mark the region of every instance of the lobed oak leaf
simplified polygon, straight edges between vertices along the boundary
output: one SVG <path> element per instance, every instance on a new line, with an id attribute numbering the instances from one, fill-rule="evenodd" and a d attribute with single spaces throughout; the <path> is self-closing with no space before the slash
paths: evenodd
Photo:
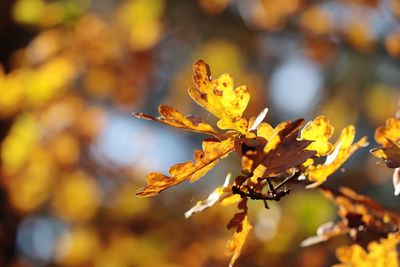
<path id="1" fill-rule="evenodd" d="M 256 182 L 259 177 L 266 177 L 278 174 L 294 167 L 298 166 L 316 154 L 317 152 L 305 149 L 313 142 L 306 140 L 297 140 L 299 129 L 305 121 L 301 119 L 292 122 L 288 121 L 282 123 L 273 129 L 265 124 L 260 125 L 259 130 L 268 141 L 266 145 L 260 150 L 259 146 L 256 151 L 249 150 L 242 158 L 242 167 L 252 172 L 253 172 L 252 181 Z"/>
<path id="2" fill-rule="evenodd" d="M 203 150 L 195 150 L 194 155 L 194 162 L 190 161 L 173 165 L 169 170 L 169 174 L 172 176 L 167 176 L 161 173 L 150 173 L 146 178 L 147 183 L 148 185 L 137 192 L 137 196 L 151 196 L 156 195 L 160 192 L 170 187 L 178 184 L 189 179 L 192 183 L 203 176 L 217 164 L 219 159 L 225 158 L 234 148 L 234 144 L 232 139 L 227 139 L 220 141 L 219 140 L 210 138 L 205 140 L 202 144 Z"/>
<path id="3" fill-rule="evenodd" d="M 343 246 L 336 249 L 336 256 L 341 263 L 333 265 L 333 267 L 367 267 L 384 266 L 388 266 L 399 267 L 399 258 L 397 250 L 397 246 L 400 240 L 399 234 L 389 234 L 387 238 L 383 238 L 378 241 L 373 241 L 368 244 L 367 250 L 366 250 L 358 244 L 354 244 L 350 246 Z"/>
<path id="4" fill-rule="evenodd" d="M 337 205 L 339 209 L 338 213 L 340 220 L 336 222 L 330 222 L 321 226 L 317 231 L 317 236 L 308 238 L 302 242 L 303 246 L 311 245 L 340 235 L 347 234 L 361 243 L 366 241 L 377 240 L 390 234 L 397 232 L 400 224 L 400 216 L 387 210 L 370 198 L 356 193 L 350 189 L 343 187 L 338 191 L 327 189 L 322 189 L 323 194 Z"/>
<path id="5" fill-rule="evenodd" d="M 252 228 L 252 226 L 249 221 L 247 216 L 244 216 L 243 220 L 241 221 L 241 225 L 240 229 L 236 230 L 233 237 L 227 242 L 226 250 L 225 251 L 225 255 L 229 256 L 232 255 L 232 257 L 230 261 L 229 266 L 232 267 L 233 265 L 240 255 L 243 246 L 246 240 L 248 235 Z"/>
<path id="6" fill-rule="evenodd" d="M 194 206 L 189 210 L 185 213 L 185 218 L 190 218 L 193 214 L 198 213 L 212 206 L 219 200 L 222 195 L 230 191 L 229 184 L 231 178 L 231 174 L 228 174 L 223 185 L 218 187 L 211 193 L 207 199 L 202 201 L 198 201 L 195 206 Z"/>
<path id="7" fill-rule="evenodd" d="M 238 131 L 243 134 L 247 133 L 248 126 L 248 122 L 242 115 L 248 104 L 250 98 L 249 89 L 245 86 L 241 86 L 235 89 L 233 87 L 233 78 L 228 74 L 224 74 L 216 79 L 212 79 L 209 66 L 202 60 L 199 60 L 194 63 L 193 68 L 194 74 L 193 79 L 196 86 L 194 87 L 189 87 L 188 92 L 194 101 L 220 119 L 217 124 L 219 128 L 224 130 L 229 129 L 233 129 Z"/>
<path id="8" fill-rule="evenodd" d="M 308 122 L 305 127 L 301 131 L 301 135 L 300 140 L 310 140 L 314 141 L 306 148 L 309 150 L 313 150 L 317 152 L 316 156 L 324 156 L 328 154 L 332 149 L 332 144 L 328 141 L 332 135 L 334 131 L 333 127 L 329 122 L 328 118 L 324 116 L 319 116 L 313 121 Z"/>
<path id="9" fill-rule="evenodd" d="M 221 134 L 217 131 L 210 125 L 208 123 L 204 122 L 199 118 L 194 116 L 184 116 L 174 108 L 170 106 L 165 105 L 161 105 L 157 108 L 161 116 L 156 118 L 146 114 L 140 113 L 134 113 L 133 115 L 138 118 L 155 121 L 161 123 L 174 127 L 196 132 L 204 133 L 205 134 L 212 135 L 218 138 L 221 138 Z"/>
<path id="10" fill-rule="evenodd" d="M 386 144 L 384 146 L 372 149 L 370 152 L 376 157 L 381 158 L 386 164 L 388 168 L 396 168 L 400 167 L 400 144 L 398 144 L 388 139 Z"/>
<path id="11" fill-rule="evenodd" d="M 315 182 L 307 186 L 307 188 L 314 188 L 326 181 L 327 177 L 334 173 L 357 149 L 367 146 L 368 144 L 366 137 L 361 138 L 358 142 L 353 144 L 353 142 L 355 135 L 355 130 L 354 126 L 348 126 L 342 130 L 341 134 L 339 138 L 333 147 L 333 150 L 327 157 L 324 164 L 320 164 L 316 166 L 312 165 L 306 168 L 305 173 L 310 181 Z"/>
<path id="12" fill-rule="evenodd" d="M 384 147 L 390 147 L 393 142 L 396 143 L 400 141 L 400 120 L 395 118 L 390 118 L 386 120 L 386 122 L 385 126 L 381 126 L 376 129 L 374 137 L 375 137 L 376 142 L 380 144 Z"/>

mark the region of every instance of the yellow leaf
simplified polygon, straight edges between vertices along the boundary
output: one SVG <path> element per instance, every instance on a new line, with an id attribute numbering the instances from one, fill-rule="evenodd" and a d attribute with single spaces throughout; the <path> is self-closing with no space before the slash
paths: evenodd
<path id="1" fill-rule="evenodd" d="M 315 182 L 306 188 L 313 188 L 319 185 L 325 181 L 327 177 L 334 173 L 358 148 L 367 146 L 368 144 L 366 137 L 364 137 L 354 144 L 352 144 L 355 136 L 355 130 L 354 126 L 348 126 L 342 130 L 341 134 L 339 138 L 335 144 L 332 152 L 328 155 L 324 164 L 320 164 L 316 166 L 313 165 L 308 167 L 306 170 L 306 174 L 309 180 Z"/>
<path id="2" fill-rule="evenodd" d="M 204 122 L 199 118 L 192 116 L 185 116 L 172 107 L 165 105 L 160 105 L 158 109 L 162 117 L 155 118 L 149 115 L 141 113 L 134 113 L 133 115 L 137 118 L 139 118 L 156 121 L 170 126 L 187 130 L 191 131 L 204 133 L 206 134 L 213 135 L 218 137 L 222 135 L 216 131 L 212 126 Z"/>
<path id="3" fill-rule="evenodd" d="M 384 147 L 391 146 L 390 141 L 395 142 L 399 142 L 400 140 L 400 120 L 398 119 L 393 118 L 389 118 L 386 122 L 385 126 L 381 126 L 376 129 L 375 134 L 375 138 L 376 142 L 384 146 Z"/>
<path id="4" fill-rule="evenodd" d="M 317 156 L 324 156 L 328 154 L 332 149 L 332 144 L 328 140 L 332 135 L 334 130 L 333 126 L 329 122 L 328 118 L 324 116 L 319 116 L 313 121 L 308 122 L 301 132 L 301 140 L 310 140 L 315 141 L 309 145 L 306 149 L 317 151 Z"/>
<path id="5" fill-rule="evenodd" d="M 193 79 L 196 87 L 189 87 L 188 91 L 193 100 L 220 119 L 217 124 L 220 129 L 234 129 L 244 134 L 247 132 L 248 124 L 247 120 L 241 116 L 246 108 L 250 98 L 249 89 L 245 86 L 241 86 L 235 89 L 233 87 L 233 78 L 228 74 L 223 74 L 217 79 L 212 79 L 209 66 L 202 60 L 199 60 L 194 63 L 194 74 Z"/>
<path id="6" fill-rule="evenodd" d="M 395 143 L 389 140 L 388 141 L 389 145 L 384 146 L 372 149 L 370 152 L 376 157 L 381 158 L 386 164 L 388 168 L 396 168 L 400 167 L 400 144 Z"/>
<path id="7" fill-rule="evenodd" d="M 236 231 L 233 237 L 227 243 L 226 249 L 224 254 L 228 256 L 232 255 L 229 266 L 232 267 L 233 265 L 240 255 L 243 246 L 250 231 L 251 231 L 252 227 L 248 220 L 247 216 L 243 219 L 241 230 L 240 232 Z"/>
<path id="8" fill-rule="evenodd" d="M 227 139 L 220 141 L 213 139 L 207 139 L 202 143 L 203 151 L 199 150 L 195 150 L 194 155 L 194 162 L 190 161 L 173 165 L 169 170 L 170 177 L 158 172 L 150 173 L 146 178 L 148 186 L 141 189 L 137 192 L 137 196 L 151 196 L 156 195 L 160 192 L 170 187 L 178 184 L 186 180 L 190 180 L 190 182 L 194 182 L 203 176 L 217 164 L 219 159 L 227 156 L 234 148 L 234 141 L 231 139 Z"/>
<path id="9" fill-rule="evenodd" d="M 397 249 L 397 245 L 400 240 L 398 234 L 389 234 L 387 238 L 383 239 L 382 238 L 379 242 L 375 241 L 369 242 L 367 251 L 359 245 L 355 244 L 350 246 L 343 246 L 336 249 L 336 255 L 339 260 L 342 263 L 334 265 L 334 267 L 382 267 L 386 266 L 397 267 L 399 266 Z"/>

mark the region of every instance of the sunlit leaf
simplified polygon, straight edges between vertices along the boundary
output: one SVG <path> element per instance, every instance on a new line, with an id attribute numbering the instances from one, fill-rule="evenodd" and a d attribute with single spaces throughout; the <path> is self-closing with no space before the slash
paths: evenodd
<path id="1" fill-rule="evenodd" d="M 400 239 L 398 234 L 390 234 L 387 238 L 383 238 L 378 241 L 374 241 L 369 243 L 366 251 L 361 245 L 356 244 L 349 246 L 343 246 L 336 249 L 336 255 L 341 264 L 335 264 L 334 267 L 364 267 L 391 266 L 395 267 L 399 266 L 398 258 L 397 245 L 399 243 Z"/>
<path id="2" fill-rule="evenodd" d="M 149 115 L 141 113 L 135 113 L 133 114 L 135 117 L 144 119 L 151 120 L 165 124 L 174 127 L 183 129 L 202 133 L 217 136 L 222 135 L 216 131 L 212 126 L 207 123 L 203 122 L 200 118 L 192 116 L 185 116 L 180 113 L 172 107 L 165 105 L 160 105 L 158 109 L 162 117 L 155 118 Z"/>
<path id="3" fill-rule="evenodd" d="M 317 232 L 317 236 L 309 238 L 303 241 L 302 246 L 311 245 L 344 234 L 348 234 L 355 240 L 361 240 L 364 238 L 368 238 L 368 240 L 377 240 L 382 237 L 398 231 L 398 226 L 400 222 L 400 216 L 394 212 L 390 212 L 370 198 L 364 195 L 360 195 L 349 189 L 343 187 L 337 191 L 329 189 L 322 189 L 323 194 L 334 202 L 339 208 L 338 213 L 340 220 L 322 225 Z"/>
<path id="4" fill-rule="evenodd" d="M 241 117 L 246 108 L 250 98 L 249 89 L 245 86 L 241 86 L 235 89 L 234 90 L 232 77 L 228 74 L 223 74 L 217 79 L 212 79 L 209 66 L 202 60 L 199 60 L 194 63 L 194 74 L 193 79 L 197 87 L 189 87 L 188 93 L 197 103 L 220 119 L 217 124 L 220 129 L 234 129 L 242 133 L 247 133 L 248 123 L 246 119 Z"/>
<path id="5" fill-rule="evenodd" d="M 301 140 L 310 140 L 314 141 L 306 148 L 309 150 L 313 150 L 317 152 L 316 156 L 324 156 L 328 154 L 332 149 L 332 145 L 329 140 L 333 133 L 334 129 L 332 125 L 329 122 L 328 118 L 324 116 L 319 116 L 313 121 L 308 122 L 305 127 L 301 131 Z"/>
<path id="6" fill-rule="evenodd" d="M 395 118 L 388 118 L 390 119 L 386 120 L 386 124 L 383 126 L 378 127 L 375 132 L 375 138 L 376 142 L 384 146 L 384 147 L 389 146 L 391 145 L 390 141 L 395 142 L 396 142 L 400 141 L 400 120 Z"/>
<path id="7" fill-rule="evenodd" d="M 370 151 L 374 156 L 380 158 L 386 163 L 387 167 L 391 168 L 395 168 L 400 167 L 400 145 L 391 141 L 388 138 L 388 144 L 382 147 L 375 148 Z"/>
<path id="8" fill-rule="evenodd" d="M 366 137 L 364 137 L 357 142 L 353 144 L 353 142 L 355 135 L 355 128 L 352 126 L 348 126 L 342 130 L 341 134 L 339 138 L 335 144 L 331 153 L 327 157 L 324 164 L 319 164 L 316 166 L 312 165 L 307 168 L 306 172 L 308 179 L 314 183 L 308 186 L 308 188 L 312 188 L 317 186 L 324 182 L 328 177 L 341 167 L 344 162 L 359 148 L 367 146 L 368 144 Z"/>
<path id="9" fill-rule="evenodd" d="M 220 141 L 213 139 L 206 139 L 203 143 L 203 150 L 195 150 L 194 155 L 194 162 L 190 161 L 183 163 L 179 163 L 171 167 L 169 170 L 170 177 L 160 173 L 150 173 L 146 178 L 148 186 L 138 191 L 137 196 L 150 196 L 155 195 L 164 190 L 170 187 L 178 184 L 186 180 L 193 182 L 197 180 L 203 176 L 217 164 L 219 159 L 227 156 L 234 148 L 233 139 L 227 139 Z"/>
<path id="10" fill-rule="evenodd" d="M 248 235 L 252 228 L 251 224 L 248 220 L 247 216 L 245 216 L 242 222 L 242 226 L 240 230 L 235 231 L 234 236 L 228 241 L 225 253 L 228 256 L 232 255 L 229 266 L 232 267 L 233 265 L 240 255 L 243 246 L 246 240 Z"/>

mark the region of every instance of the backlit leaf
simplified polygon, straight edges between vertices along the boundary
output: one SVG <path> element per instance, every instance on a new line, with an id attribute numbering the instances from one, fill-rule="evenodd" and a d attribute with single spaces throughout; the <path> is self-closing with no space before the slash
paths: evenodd
<path id="1" fill-rule="evenodd" d="M 190 96 L 201 106 L 213 114 L 220 119 L 217 124 L 220 129 L 233 129 L 238 131 L 241 133 L 246 133 L 248 128 L 248 123 L 246 119 L 241 117 L 246 108 L 250 98 L 249 89 L 245 86 L 241 86 L 235 89 L 233 87 L 233 78 L 228 74 L 224 74 L 216 79 L 212 79 L 209 66 L 202 60 L 199 60 L 194 63 L 194 74 L 193 79 L 197 87 L 189 87 L 188 91 Z"/>
<path id="2" fill-rule="evenodd" d="M 397 244 L 399 243 L 400 239 L 398 234 L 390 234 L 387 238 L 383 238 L 378 241 L 369 242 L 367 250 L 357 244 L 349 246 L 343 246 L 336 249 L 336 255 L 341 263 L 333 266 L 336 267 L 367 267 L 388 266 L 395 267 L 399 266 L 398 259 Z"/>
<path id="3" fill-rule="evenodd" d="M 344 162 L 359 148 L 367 146 L 368 144 L 366 137 L 364 137 L 357 142 L 353 144 L 353 142 L 355 135 L 355 128 L 352 126 L 348 126 L 342 130 L 341 134 L 339 138 L 335 144 L 331 153 L 327 157 L 324 164 L 320 164 L 316 166 L 312 165 L 307 168 L 306 173 L 308 175 L 308 179 L 314 183 L 308 186 L 308 188 L 312 188 L 317 186 L 326 181 L 327 177 L 334 173 L 335 171 L 339 169 Z"/>
<path id="4" fill-rule="evenodd" d="M 319 116 L 313 121 L 308 122 L 301 132 L 301 140 L 310 140 L 314 141 L 306 149 L 317 151 L 317 156 L 324 156 L 328 154 L 332 149 L 332 144 L 327 140 L 332 136 L 334 129 L 332 125 L 329 122 L 328 118 L 324 116 Z"/>
<path id="5" fill-rule="evenodd" d="M 222 135 L 216 131 L 212 126 L 207 123 L 203 122 L 200 118 L 192 116 L 185 116 L 172 107 L 165 105 L 160 105 L 158 109 L 162 117 L 155 118 L 149 115 L 141 113 L 134 113 L 133 115 L 137 118 L 139 118 L 156 121 L 170 126 L 187 130 L 217 136 Z"/>
<path id="6" fill-rule="evenodd" d="M 385 126 L 381 126 L 376 129 L 375 134 L 375 138 L 376 142 L 386 147 L 391 145 L 390 141 L 395 142 L 399 142 L 400 140 L 400 120 L 395 118 L 389 118 L 386 122 Z"/>
<path id="7" fill-rule="evenodd" d="M 150 196 L 155 195 L 164 190 L 170 187 L 178 184 L 186 180 L 193 182 L 197 180 L 203 176 L 217 164 L 219 159 L 227 156 L 231 151 L 232 153 L 234 147 L 232 139 L 226 139 L 221 141 L 214 139 L 206 139 L 203 143 L 203 150 L 195 150 L 194 155 L 194 162 L 190 161 L 173 165 L 169 170 L 169 174 L 172 176 L 167 176 L 161 173 L 156 172 L 154 173 L 150 173 L 146 178 L 147 186 L 138 191 L 137 196 Z"/>
<path id="8" fill-rule="evenodd" d="M 237 230 L 234 234 L 234 236 L 228 242 L 226 247 L 225 254 L 228 256 L 232 255 L 229 266 L 232 267 L 233 265 L 240 255 L 243 246 L 250 231 L 251 231 L 252 227 L 248 220 L 248 216 L 245 216 L 242 222 L 242 226 L 240 230 L 241 231 Z"/>

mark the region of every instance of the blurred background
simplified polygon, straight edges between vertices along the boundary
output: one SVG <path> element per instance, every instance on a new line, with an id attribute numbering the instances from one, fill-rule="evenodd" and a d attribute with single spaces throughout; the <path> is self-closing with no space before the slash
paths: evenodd
<path id="1" fill-rule="evenodd" d="M 210 65 L 214 78 L 225 72 L 233 74 L 236 85 L 249 85 L 252 97 L 245 116 L 254 116 L 265 107 L 271 108 L 266 118 L 272 124 L 301 117 L 309 120 L 318 115 L 327 115 L 335 127 L 335 139 L 345 125 L 356 124 L 358 138 L 368 134 L 371 145 L 355 154 L 342 170 L 331 177 L 328 184 L 333 187 L 344 185 L 372 197 L 385 206 L 396 209 L 400 201 L 393 196 L 391 172 L 367 152 L 377 145 L 373 139 L 374 129 L 395 113 L 400 92 L 400 0 L 359 0 L 325 1 L 297 0 L 78 0 L 1 0 L 0 5 L 0 163 L 0 266 L 25 267 L 37 266 L 150 267 L 198 267 L 227 266 L 230 259 L 224 256 L 225 243 L 233 233 L 225 228 L 237 208 L 214 207 L 187 220 L 182 215 L 199 200 L 207 197 L 214 187 L 222 184 L 226 173 L 239 174 L 239 159 L 234 155 L 226 159 L 204 178 L 194 184 L 184 183 L 153 198 L 137 198 L 135 191 L 145 185 L 145 175 L 151 171 L 167 172 L 169 165 L 191 159 L 193 149 L 201 146 L 202 135 L 183 132 L 150 122 L 133 119 L 131 112 L 142 112 L 157 116 L 157 105 L 164 103 L 175 107 L 184 114 L 195 114 L 215 123 L 215 118 L 197 106 L 186 93 L 192 82 L 192 62 L 201 57 Z M 302 250 L 298 243 L 314 233 L 320 224 L 336 218 L 336 208 L 317 191 L 296 189 L 279 203 L 270 203 L 271 210 L 264 209 L 263 203 L 250 202 L 250 219 L 255 226 L 235 266 L 329 266 L 336 262 L 334 251 L 338 245 L 349 241 L 344 237 Z"/>

